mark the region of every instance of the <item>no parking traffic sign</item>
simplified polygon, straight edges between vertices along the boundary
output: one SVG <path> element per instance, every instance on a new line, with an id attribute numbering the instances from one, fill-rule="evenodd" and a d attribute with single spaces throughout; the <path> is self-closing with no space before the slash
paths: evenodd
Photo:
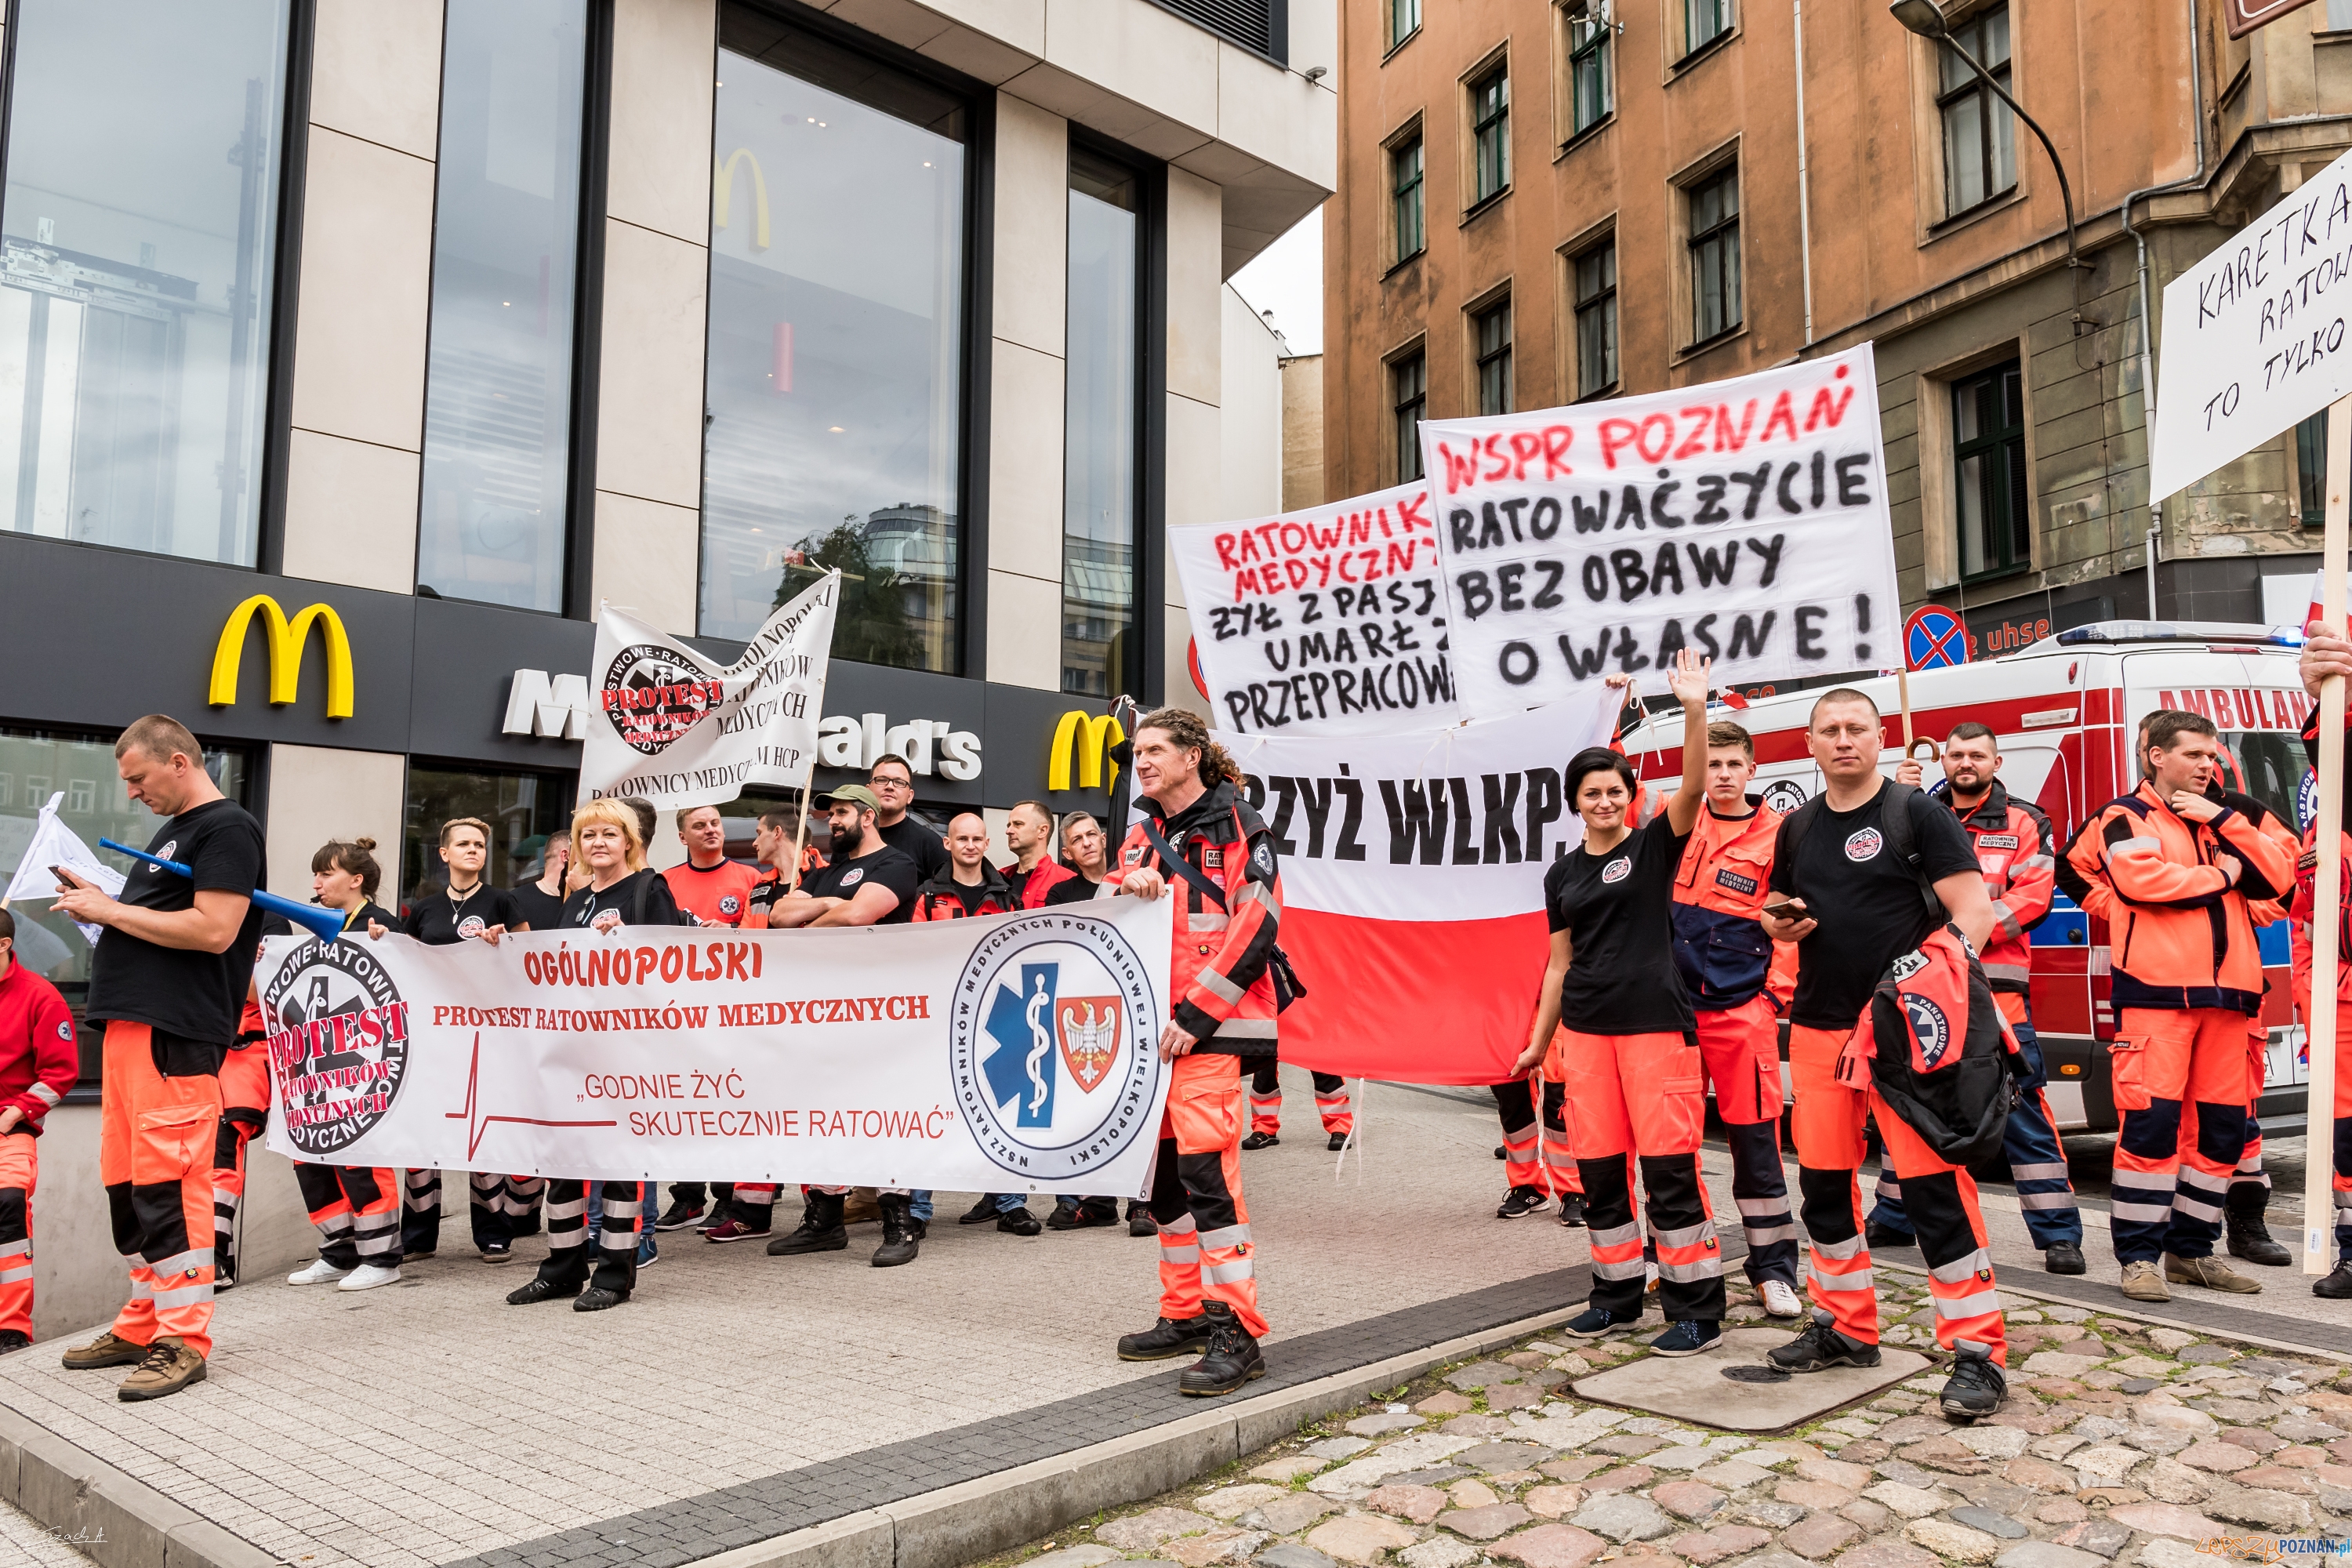
<path id="1" fill-rule="evenodd" d="M 1907 668 L 1915 671 L 1952 667 L 1968 662 L 1968 633 L 1957 613 L 1938 605 L 1927 605 L 1914 612 L 1905 623 L 1904 647 Z"/>

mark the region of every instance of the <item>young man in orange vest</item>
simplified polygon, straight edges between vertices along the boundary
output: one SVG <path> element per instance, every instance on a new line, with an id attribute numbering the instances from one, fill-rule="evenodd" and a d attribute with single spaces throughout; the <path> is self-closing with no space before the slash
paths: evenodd
<path id="1" fill-rule="evenodd" d="M 2116 1155 L 2110 1228 L 2127 1300 L 2168 1301 L 2170 1283 L 2191 1283 L 2233 1294 L 2256 1293 L 2262 1286 L 2213 1256 L 2230 1188 L 2247 1140 L 2248 1018 L 2258 1016 L 2264 983 L 2249 902 L 2278 900 L 2293 887 L 2294 858 L 2244 813 L 2209 796 L 2222 749 L 2213 721 L 2195 713 L 2162 710 L 2149 718 L 2141 759 L 2147 775 L 2134 792 L 2100 808 L 2067 848 L 2074 874 L 2105 892 L 2125 921 L 2110 965 L 2118 1030 L 2111 1052 L 2111 1083 L 2122 1126 Z M 2184 1138 L 2187 1110 L 2194 1106 L 2195 1133 Z"/>
<path id="2" fill-rule="evenodd" d="M 1733 1158 L 1733 1188 L 1748 1245 L 1744 1270 L 1770 1316 L 1795 1319 L 1804 1310 L 1796 1291 L 1798 1232 L 1790 1206 L 1778 1136 L 1782 1103 L 1779 1040 L 1780 997 L 1770 988 L 1774 947 L 1759 921 L 1767 896 L 1780 814 L 1746 793 L 1755 770 L 1752 737 L 1738 723 L 1723 721 L 1709 724 L 1705 738 L 1706 797 L 1678 869 L 1674 894 L 1675 959 L 1694 1007 L 1700 1054 Z"/>

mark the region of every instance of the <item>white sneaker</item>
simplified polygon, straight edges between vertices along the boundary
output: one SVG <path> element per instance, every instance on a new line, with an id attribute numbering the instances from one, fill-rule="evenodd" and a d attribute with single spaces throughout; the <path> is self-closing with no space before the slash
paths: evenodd
<path id="1" fill-rule="evenodd" d="M 322 1259 L 315 1261 L 307 1268 L 289 1275 L 287 1281 L 289 1285 L 299 1286 L 337 1282 L 352 1271 L 334 1267 Z"/>
<path id="2" fill-rule="evenodd" d="M 1645 1262 L 1645 1293 L 1657 1293 L 1661 1287 L 1661 1276 L 1659 1266 L 1654 1262 Z"/>
<path id="3" fill-rule="evenodd" d="M 357 1291 L 398 1282 L 402 1278 L 398 1266 L 388 1267 L 362 1264 L 341 1279 L 337 1287 L 341 1291 Z"/>
<path id="4" fill-rule="evenodd" d="M 1803 1304 L 1792 1288 L 1785 1282 L 1776 1279 L 1764 1281 L 1759 1289 L 1760 1300 L 1768 1314 L 1776 1318 L 1794 1318 L 1803 1315 Z"/>

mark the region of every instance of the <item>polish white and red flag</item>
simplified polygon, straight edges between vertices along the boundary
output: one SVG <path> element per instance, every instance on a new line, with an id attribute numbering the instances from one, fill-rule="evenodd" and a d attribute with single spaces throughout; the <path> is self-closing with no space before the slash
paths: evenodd
<path id="1" fill-rule="evenodd" d="M 1285 900 L 1279 938 L 1308 994 L 1281 1016 L 1283 1060 L 1327 1073 L 1423 1084 L 1486 1085 L 1507 1080 L 1528 1037 L 1549 953 L 1542 880 L 1554 858 L 1581 839 L 1582 825 L 1563 797 L 1562 771 L 1580 750 L 1608 742 L 1622 694 L 1597 682 L 1560 701 L 1506 717 L 1391 734 L 1331 737 L 1216 733 L 1248 776 L 1247 795 L 1274 833 Z"/>

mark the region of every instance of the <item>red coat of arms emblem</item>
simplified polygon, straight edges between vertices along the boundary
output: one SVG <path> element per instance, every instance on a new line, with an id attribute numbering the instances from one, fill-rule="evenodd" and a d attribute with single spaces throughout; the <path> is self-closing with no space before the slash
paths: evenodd
<path id="1" fill-rule="evenodd" d="M 1081 1090 L 1091 1092 L 1108 1076 L 1117 1050 L 1121 1016 L 1121 998 L 1111 996 L 1060 997 L 1055 1011 L 1057 1034 L 1063 1060 Z"/>

